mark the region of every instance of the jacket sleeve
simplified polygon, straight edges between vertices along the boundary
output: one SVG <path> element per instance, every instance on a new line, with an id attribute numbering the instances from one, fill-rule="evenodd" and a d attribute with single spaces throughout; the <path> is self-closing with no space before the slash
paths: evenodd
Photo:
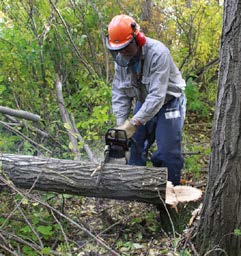
<path id="1" fill-rule="evenodd" d="M 123 124 L 124 122 L 128 117 L 130 113 L 132 98 L 128 97 L 122 87 L 118 68 L 116 68 L 114 77 L 112 85 L 112 106 L 113 112 L 116 118 L 116 124 L 119 125 Z"/>
<path id="2" fill-rule="evenodd" d="M 150 70 L 148 77 L 143 77 L 143 82 L 147 89 L 147 96 L 142 106 L 138 112 L 134 115 L 134 119 L 138 120 L 143 124 L 144 124 L 157 114 L 163 105 L 164 104 L 167 91 L 168 84 L 170 71 L 170 55 L 169 51 L 165 51 L 160 54 L 153 55 L 151 59 Z"/>

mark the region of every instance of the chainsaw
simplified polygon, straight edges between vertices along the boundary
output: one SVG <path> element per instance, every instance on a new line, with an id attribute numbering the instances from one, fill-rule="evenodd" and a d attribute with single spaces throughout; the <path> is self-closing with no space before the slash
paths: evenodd
<path id="1" fill-rule="evenodd" d="M 129 151 L 130 143 L 127 137 L 126 131 L 115 128 L 110 128 L 112 129 L 108 129 L 105 135 L 105 144 L 106 144 L 104 152 L 104 161 L 102 161 L 100 165 L 92 172 L 91 176 L 95 176 L 94 175 L 98 170 L 98 175 L 96 180 L 96 184 L 98 187 L 101 182 L 102 173 L 104 164 L 106 163 L 117 164 L 128 164 L 129 158 Z"/>
<path id="2" fill-rule="evenodd" d="M 126 132 L 127 131 L 114 128 L 108 129 L 105 135 L 105 143 L 106 145 L 104 153 L 104 162 L 106 163 L 127 164 L 129 159 L 129 152 L 130 142 L 128 138 L 127 137 Z"/>

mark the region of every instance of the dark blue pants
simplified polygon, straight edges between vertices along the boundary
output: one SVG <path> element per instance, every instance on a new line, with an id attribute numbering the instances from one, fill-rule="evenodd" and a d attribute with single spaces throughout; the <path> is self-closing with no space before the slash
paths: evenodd
<path id="1" fill-rule="evenodd" d="M 186 109 L 186 99 L 183 94 L 181 97 L 172 99 L 162 107 L 155 117 L 154 117 L 144 125 L 139 126 L 132 138 L 133 142 L 131 146 L 131 153 L 129 163 L 131 165 L 145 166 L 147 158 L 147 151 L 150 145 L 156 140 L 157 151 L 152 154 L 151 159 L 154 167 L 168 167 L 168 180 L 173 182 L 172 183 L 177 186 L 180 182 L 181 172 L 184 162 L 181 151 L 182 129 L 183 127 Z M 133 112 L 136 113 L 141 107 L 142 103 L 138 101 Z"/>

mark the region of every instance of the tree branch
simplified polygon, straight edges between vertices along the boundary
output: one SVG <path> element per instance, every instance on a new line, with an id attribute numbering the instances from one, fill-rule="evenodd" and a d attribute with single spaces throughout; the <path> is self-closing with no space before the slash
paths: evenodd
<path id="1" fill-rule="evenodd" d="M 96 160 L 91 150 L 87 144 L 85 142 L 83 138 L 80 134 L 78 130 L 77 129 L 75 122 L 74 116 L 71 113 L 70 118 L 71 116 L 71 120 L 73 127 L 74 131 L 79 140 L 83 143 L 83 148 L 87 154 L 90 161 L 97 164 L 98 163 L 97 158 Z"/>
<path id="2" fill-rule="evenodd" d="M 17 117 L 32 121 L 38 122 L 40 120 L 40 116 L 26 111 L 13 109 L 11 108 L 0 106 L 0 113 L 8 115 Z"/>
<path id="3" fill-rule="evenodd" d="M 69 115 L 65 107 L 64 100 L 62 93 L 62 82 L 58 74 L 56 74 L 56 80 L 55 84 L 57 101 L 59 108 L 61 117 L 64 124 L 67 124 L 68 128 L 65 127 L 67 131 L 69 138 L 70 141 L 72 145 L 72 151 L 74 155 L 75 160 L 80 160 L 81 158 L 80 151 L 79 153 L 78 147 L 78 143 L 76 137 L 75 135 L 74 137 L 75 132 L 71 123 Z"/>
<path id="4" fill-rule="evenodd" d="M 51 153 L 51 151 L 45 147 L 44 147 L 38 143 L 29 138 L 23 134 L 19 131 L 15 129 L 6 123 L 2 121 L 0 121 L 0 125 L 1 124 L 9 130 L 21 137 L 25 140 L 32 144 L 34 148 L 35 148 L 38 152 L 40 147 L 41 148 L 45 150 L 46 152 Z"/>
<path id="5" fill-rule="evenodd" d="M 47 138 L 51 137 L 52 136 L 44 131 L 40 130 L 40 129 L 33 126 L 29 126 L 29 125 L 26 127 L 26 124 L 22 122 L 11 116 L 7 115 L 4 116 L 7 118 L 11 123 L 12 121 L 11 125 L 22 127 L 25 127 L 32 131 L 36 133 L 42 137 Z"/>
<path id="6" fill-rule="evenodd" d="M 96 73 L 91 66 L 91 65 L 87 64 L 89 63 L 85 61 L 87 60 L 84 60 L 75 44 L 70 33 L 67 25 L 61 14 L 54 3 L 53 2 L 52 0 L 49 0 L 50 4 L 51 4 L 58 15 L 61 21 L 64 26 L 68 37 L 70 41 L 73 46 L 76 53 L 80 60 L 84 65 L 90 74 Z"/>
<path id="7" fill-rule="evenodd" d="M 121 256 L 119 254 L 106 244 L 104 240 L 100 238 L 98 238 L 91 232 L 82 225 L 73 220 L 69 217 L 59 211 L 47 203 L 28 193 L 26 193 L 23 191 L 21 191 L 11 184 L 0 175 L 0 180 L 10 187 L 20 195 L 24 198 L 28 198 L 30 200 L 34 202 L 36 202 L 47 208 L 51 211 L 68 221 L 70 224 L 78 228 L 84 232 L 86 234 L 92 238 L 99 244 L 111 253 L 110 255 L 119 256 Z M 20 239 L 14 235 L 13 236 L 18 239 Z M 24 241 L 20 240 L 22 241 L 20 242 L 26 242 Z M 27 245 L 31 246 L 30 244 Z M 32 248 L 35 249 L 37 248 Z"/>
<path id="8" fill-rule="evenodd" d="M 105 38 L 103 30 L 103 20 L 102 16 L 97 7 L 95 3 L 91 0 L 90 2 L 93 8 L 97 14 L 100 22 L 100 30 L 101 38 L 102 42 L 105 55 L 106 69 L 106 83 L 108 83 L 109 79 L 109 65 L 108 54 L 105 44 Z"/>

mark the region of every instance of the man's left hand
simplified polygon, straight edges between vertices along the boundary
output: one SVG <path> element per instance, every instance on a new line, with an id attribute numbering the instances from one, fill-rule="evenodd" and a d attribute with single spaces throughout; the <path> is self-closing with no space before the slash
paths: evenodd
<path id="1" fill-rule="evenodd" d="M 132 124 L 131 123 L 129 120 L 126 120 L 123 124 L 117 127 L 116 128 L 120 130 L 124 130 L 126 133 L 128 139 L 132 137 L 133 133 L 134 134 L 136 130 L 136 126 L 135 126 Z"/>

